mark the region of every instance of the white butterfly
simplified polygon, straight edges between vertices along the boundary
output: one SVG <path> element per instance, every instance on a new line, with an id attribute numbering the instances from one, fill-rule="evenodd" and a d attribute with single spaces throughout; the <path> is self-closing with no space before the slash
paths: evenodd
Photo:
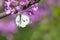
<path id="1" fill-rule="evenodd" d="M 23 28 L 27 26 L 27 25 L 31 23 L 31 20 L 30 19 L 27 15 L 21 14 L 17 16 L 15 22 L 16 20 L 16 24 L 18 27 L 22 27 Z"/>

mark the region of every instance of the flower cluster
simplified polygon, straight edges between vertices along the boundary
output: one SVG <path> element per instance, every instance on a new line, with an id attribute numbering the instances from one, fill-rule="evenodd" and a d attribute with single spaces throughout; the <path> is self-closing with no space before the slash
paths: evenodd
<path id="1" fill-rule="evenodd" d="M 13 14 L 18 12 L 22 12 L 20 11 L 24 12 L 26 9 L 25 10 L 23 9 L 27 7 L 28 10 L 31 10 L 28 12 L 33 13 L 31 11 L 37 11 L 38 9 L 38 3 L 34 4 L 30 7 L 28 6 L 30 5 L 37 0 L 33 0 L 30 4 L 30 0 L 25 0 L 21 1 L 17 0 L 8 0 L 6 1 L 5 2 L 5 10 L 6 14 Z M 29 7 L 29 8 L 28 9 L 28 7 Z"/>

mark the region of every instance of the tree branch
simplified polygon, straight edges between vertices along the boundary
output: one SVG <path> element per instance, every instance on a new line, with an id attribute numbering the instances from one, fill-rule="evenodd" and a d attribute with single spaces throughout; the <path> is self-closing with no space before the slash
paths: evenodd
<path id="1" fill-rule="evenodd" d="M 4 18 L 5 17 L 10 15 L 9 13 L 7 16 L 5 12 L 1 13 L 0 14 L 0 19 Z"/>
<path id="2" fill-rule="evenodd" d="M 39 3 L 40 0 L 33 0 L 36 2 L 31 3 L 31 0 L 27 6 L 25 6 L 27 5 L 23 6 L 23 10 L 27 9 L 28 8 L 32 5 L 38 3 Z M 2 13 L 0 13 L 0 19 L 1 19 L 10 15 L 12 14 L 8 14 L 8 15 L 4 12 Z M 18 12 L 16 9 L 15 14 Z"/>

